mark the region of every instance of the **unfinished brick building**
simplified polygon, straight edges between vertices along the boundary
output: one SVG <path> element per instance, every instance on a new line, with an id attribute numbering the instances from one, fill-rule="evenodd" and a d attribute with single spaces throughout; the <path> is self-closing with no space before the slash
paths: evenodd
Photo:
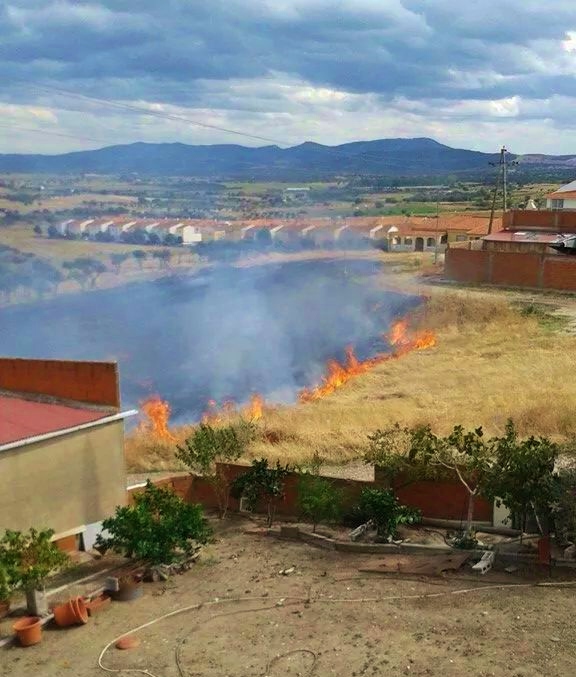
<path id="1" fill-rule="evenodd" d="M 504 215 L 503 230 L 491 233 L 476 242 L 456 243 L 450 246 L 446 253 L 445 264 L 445 275 L 449 279 L 464 283 L 487 284 L 502 286 L 569 291 L 576 291 L 576 256 L 571 256 L 553 249 L 550 245 L 564 237 L 576 234 L 576 211 L 530 210 L 511 210 Z"/>

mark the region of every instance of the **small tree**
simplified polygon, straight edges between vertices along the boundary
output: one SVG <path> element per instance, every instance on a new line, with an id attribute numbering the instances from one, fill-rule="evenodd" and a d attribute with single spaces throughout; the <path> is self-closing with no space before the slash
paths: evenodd
<path id="1" fill-rule="evenodd" d="M 168 249 L 162 249 L 154 253 L 154 255 L 159 261 L 161 268 L 169 268 L 172 255 L 172 252 Z"/>
<path id="2" fill-rule="evenodd" d="M 37 530 L 33 528 L 26 532 L 7 530 L 0 541 L 0 562 L 11 579 L 13 587 L 20 586 L 26 591 L 29 612 L 34 614 L 35 592 L 43 589 L 46 578 L 68 563 L 69 559 L 67 555 L 59 549 L 57 545 L 51 541 L 55 531 L 49 529 Z"/>
<path id="3" fill-rule="evenodd" d="M 283 466 L 277 461 L 275 467 L 269 467 L 267 459 L 263 458 L 259 460 L 253 460 L 250 469 L 235 479 L 232 486 L 234 494 L 238 497 L 244 496 L 250 509 L 254 510 L 260 500 L 265 500 L 268 519 L 268 527 L 272 526 L 275 514 L 277 502 L 284 494 L 284 480 L 291 470 L 289 465 Z"/>
<path id="4" fill-rule="evenodd" d="M 33 231 L 37 236 L 41 236 L 43 235 L 43 231 L 40 225 L 36 224 L 33 229 Z"/>
<path id="5" fill-rule="evenodd" d="M 145 490 L 134 495 L 134 504 L 130 506 L 117 507 L 114 516 L 103 521 L 102 526 L 109 536 L 98 535 L 95 546 L 103 552 L 110 549 L 127 557 L 143 561 L 149 564 L 169 564 L 183 557 L 190 557 L 200 545 L 206 543 L 211 535 L 211 530 L 203 514 L 201 506 L 187 504 L 172 491 L 156 487 L 148 480 Z"/>
<path id="6" fill-rule="evenodd" d="M 13 594 L 17 587 L 17 580 L 13 568 L 10 569 L 6 563 L 0 561 L 0 604 L 9 602 Z"/>
<path id="7" fill-rule="evenodd" d="M 110 256 L 110 261 L 116 273 L 119 274 L 123 263 L 128 259 L 130 255 L 126 253 L 112 253 Z"/>
<path id="8" fill-rule="evenodd" d="M 132 256 L 136 261 L 140 269 L 144 268 L 143 267 L 144 262 L 148 256 L 146 251 L 142 250 L 136 250 L 132 252 Z"/>
<path id="9" fill-rule="evenodd" d="M 248 443 L 253 436 L 253 426 L 249 423 L 243 422 L 239 424 L 220 427 L 213 427 L 207 424 L 200 424 L 185 441 L 184 445 L 177 447 L 176 458 L 189 468 L 191 472 L 202 475 L 211 485 L 216 496 L 219 508 L 219 514 L 221 518 L 225 518 L 228 507 L 230 490 L 230 484 L 227 474 L 221 464 L 234 462 L 240 458 L 244 452 Z"/>
<path id="10" fill-rule="evenodd" d="M 521 519 L 521 527 L 524 532 L 528 512 L 533 511 L 540 532 L 544 533 L 541 517 L 548 516 L 551 506 L 558 494 L 558 483 L 554 468 L 559 451 L 558 445 L 544 437 L 536 438 L 532 436 L 523 440 L 519 440 L 513 421 L 508 420 L 504 437 L 493 439 L 494 469 L 484 491 L 487 496 L 506 506 L 510 511 Z"/>
<path id="11" fill-rule="evenodd" d="M 56 238 L 60 237 L 60 234 L 58 230 L 54 225 L 50 225 L 47 230 L 47 234 L 49 238 Z"/>
<path id="12" fill-rule="evenodd" d="M 491 440 L 485 440 L 482 427 L 466 432 L 463 427 L 459 425 L 454 427 L 453 432 L 444 437 L 436 436 L 431 430 L 430 425 L 417 428 L 412 431 L 411 454 L 422 463 L 439 466 L 458 479 L 468 494 L 466 518 L 466 533 L 471 534 L 473 520 L 475 499 L 489 484 L 494 463 Z"/>
<path id="13" fill-rule="evenodd" d="M 310 473 L 305 473 L 300 477 L 298 485 L 298 504 L 300 512 L 304 517 L 310 519 L 313 525 L 313 532 L 316 531 L 317 524 L 322 523 L 333 523 L 337 521 L 340 514 L 340 509 L 342 498 L 342 493 L 334 487 L 333 483 L 327 479 Z"/>
<path id="14" fill-rule="evenodd" d="M 366 488 L 361 492 L 359 507 L 360 512 L 370 519 L 376 525 L 378 540 L 390 541 L 395 535 L 400 524 L 412 524 L 419 523 L 421 519 L 421 514 L 419 510 L 401 504 L 391 490 Z"/>
<path id="15" fill-rule="evenodd" d="M 576 543 L 576 468 L 573 464 L 561 469 L 558 474 L 558 490 L 557 497 L 553 504 L 553 515 L 556 537 L 560 544 Z"/>

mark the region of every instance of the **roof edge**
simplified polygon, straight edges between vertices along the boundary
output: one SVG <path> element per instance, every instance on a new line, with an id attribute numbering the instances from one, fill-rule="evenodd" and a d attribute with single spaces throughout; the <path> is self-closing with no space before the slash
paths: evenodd
<path id="1" fill-rule="evenodd" d="M 0 452 L 6 451 L 48 440 L 72 433 L 118 421 L 131 417 L 138 414 L 137 410 L 134 409 L 121 412 L 92 421 L 78 425 L 30 437 L 0 445 Z"/>

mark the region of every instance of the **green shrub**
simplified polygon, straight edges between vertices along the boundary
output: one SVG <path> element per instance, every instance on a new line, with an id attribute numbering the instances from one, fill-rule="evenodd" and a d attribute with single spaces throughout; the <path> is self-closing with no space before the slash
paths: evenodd
<path id="1" fill-rule="evenodd" d="M 264 500 L 267 506 L 268 526 L 272 525 L 274 519 L 277 501 L 283 497 L 285 478 L 292 469 L 287 465 L 283 467 L 277 460 L 276 467 L 269 467 L 267 459 L 263 458 L 259 460 L 253 460 L 250 469 L 235 479 L 232 485 L 233 495 L 237 498 L 244 497 L 250 509 L 255 510 L 260 500 Z"/>
<path id="2" fill-rule="evenodd" d="M 239 459 L 244 452 L 249 442 L 254 436 L 254 425 L 243 421 L 238 424 L 219 427 L 213 427 L 207 424 L 200 424 L 185 441 L 184 445 L 177 447 L 176 458 L 186 465 L 192 472 L 201 475 L 210 483 L 218 501 L 220 517 L 225 517 L 228 507 L 230 486 L 226 472 L 219 465 L 223 463 L 231 463 Z"/>
<path id="3" fill-rule="evenodd" d="M 326 479 L 312 474 L 304 474 L 299 478 L 298 489 L 298 507 L 302 516 L 309 519 L 312 523 L 314 533 L 318 523 L 333 523 L 337 521 L 341 513 L 342 492 L 338 490 L 334 487 L 333 483 Z"/>
<path id="4" fill-rule="evenodd" d="M 395 536 L 398 526 L 402 524 L 412 524 L 419 523 L 421 519 L 421 511 L 400 504 L 396 496 L 389 490 L 364 488 L 360 496 L 360 511 L 368 517 L 376 525 L 378 539 L 388 541 Z"/>
<path id="5" fill-rule="evenodd" d="M 27 590 L 34 590 L 42 587 L 46 578 L 52 573 L 63 567 L 70 560 L 51 539 L 55 532 L 50 529 L 37 530 L 32 528 L 27 532 L 7 530 L 0 541 L 0 565 L 3 569 L 7 584 L 13 589 L 20 586 Z"/>
<path id="6" fill-rule="evenodd" d="M 96 546 L 101 551 L 112 550 L 127 557 L 153 564 L 169 564 L 184 556 L 191 556 L 199 544 L 206 543 L 211 535 L 211 530 L 204 517 L 201 506 L 187 504 L 172 491 L 156 487 L 149 480 L 144 491 L 134 495 L 134 505 L 116 508 L 115 516 L 103 521 L 103 528 L 108 532 L 109 536 L 98 535 Z"/>

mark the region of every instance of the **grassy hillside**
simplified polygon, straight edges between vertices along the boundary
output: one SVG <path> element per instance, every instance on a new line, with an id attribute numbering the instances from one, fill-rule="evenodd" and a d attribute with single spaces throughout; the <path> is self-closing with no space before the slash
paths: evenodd
<path id="1" fill-rule="evenodd" d="M 330 396 L 308 404 L 267 409 L 259 425 L 259 434 L 249 454 L 305 464 L 316 452 L 326 463 L 342 463 L 361 456 L 369 432 L 397 421 L 404 424 L 430 423 L 439 432 L 447 432 L 453 425 L 482 426 L 490 433 L 501 433 L 508 417 L 513 417 L 521 433 L 550 435 L 561 440 L 576 434 L 576 380 L 570 377 L 576 366 L 576 337 L 552 332 L 549 324 L 534 316 L 525 316 L 506 301 L 459 292 L 434 296 L 418 323 L 437 332 L 438 345 L 428 350 L 413 352 L 400 359 L 382 364 L 372 371 L 354 379 Z M 174 467 L 173 447 L 141 431 L 127 441 L 127 457 L 130 468 L 135 471 Z M 190 427 L 174 431 L 180 439 L 185 437 Z"/>

